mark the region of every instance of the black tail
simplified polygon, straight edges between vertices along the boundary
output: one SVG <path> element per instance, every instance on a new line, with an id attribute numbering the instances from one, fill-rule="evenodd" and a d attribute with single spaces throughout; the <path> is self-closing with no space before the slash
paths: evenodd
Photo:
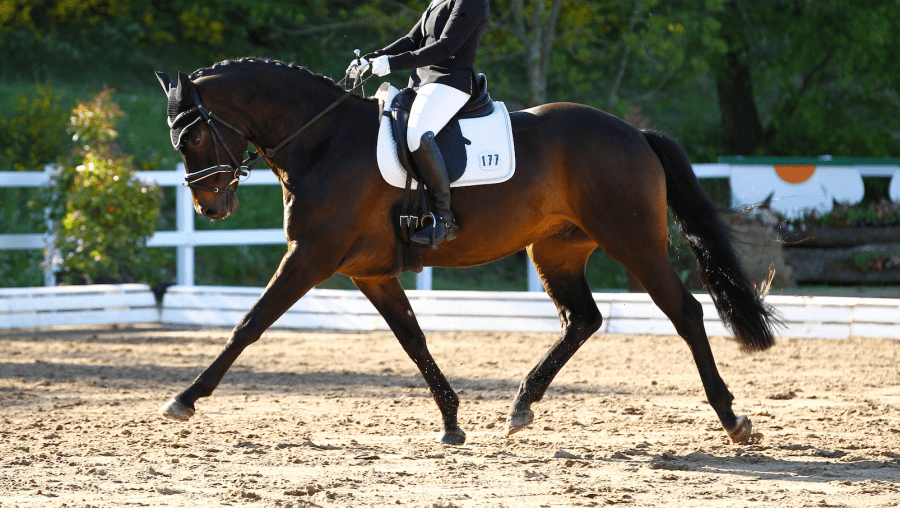
<path id="1" fill-rule="evenodd" d="M 780 320 L 773 309 L 762 301 L 769 286 L 763 285 L 760 292 L 754 290 L 735 253 L 727 228 L 719 216 L 716 206 L 701 188 L 688 158 L 677 142 L 667 136 L 651 131 L 644 131 L 644 136 L 660 160 L 665 171 L 667 191 L 667 202 L 682 233 L 688 242 L 698 261 L 700 277 L 704 286 L 711 296 L 720 316 L 733 332 L 743 350 L 750 352 L 766 350 L 774 344 L 773 327 L 780 325 Z"/>

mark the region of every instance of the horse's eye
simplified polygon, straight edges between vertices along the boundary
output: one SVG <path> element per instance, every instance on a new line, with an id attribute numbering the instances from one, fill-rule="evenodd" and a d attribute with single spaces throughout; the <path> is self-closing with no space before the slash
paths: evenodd
<path id="1" fill-rule="evenodd" d="M 202 139 L 202 136 L 203 135 L 199 134 L 195 136 L 191 138 L 190 138 L 189 142 L 193 145 L 195 146 L 200 144 Z"/>

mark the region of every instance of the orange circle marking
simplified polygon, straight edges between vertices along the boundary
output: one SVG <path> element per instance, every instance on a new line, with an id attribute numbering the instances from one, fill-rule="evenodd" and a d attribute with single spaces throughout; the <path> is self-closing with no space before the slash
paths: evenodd
<path id="1" fill-rule="evenodd" d="M 802 183 L 809 179 L 813 174 L 816 168 L 816 165 L 775 165 L 774 167 L 777 174 L 781 179 L 789 183 L 796 184 Z"/>

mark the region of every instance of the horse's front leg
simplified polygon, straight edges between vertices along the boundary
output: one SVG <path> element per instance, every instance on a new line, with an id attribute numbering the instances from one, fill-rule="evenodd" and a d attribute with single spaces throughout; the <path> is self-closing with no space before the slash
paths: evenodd
<path id="1" fill-rule="evenodd" d="M 458 424 L 457 413 L 459 402 L 458 397 L 437 365 L 427 348 L 425 337 L 412 310 L 411 306 L 399 280 L 393 276 L 361 279 L 354 278 L 353 282 L 378 310 L 424 378 L 442 415 L 443 429 L 436 440 L 445 444 L 464 444 L 466 436 Z"/>
<path id="2" fill-rule="evenodd" d="M 245 348 L 257 340 L 264 332 L 311 288 L 327 279 L 333 273 L 326 263 L 312 259 L 308 250 L 292 242 L 279 267 L 265 289 L 262 295 L 234 329 L 227 343 L 212 363 L 185 390 L 162 406 L 158 412 L 170 418 L 185 420 L 194 415 L 196 399 L 210 396 L 227 371 Z"/>

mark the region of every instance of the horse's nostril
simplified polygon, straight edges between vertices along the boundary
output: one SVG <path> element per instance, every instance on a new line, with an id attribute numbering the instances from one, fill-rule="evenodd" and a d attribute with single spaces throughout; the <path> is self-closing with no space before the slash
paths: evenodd
<path id="1" fill-rule="evenodd" d="M 209 218 L 216 216 L 217 213 L 215 209 L 209 208 L 204 208 L 203 211 L 203 215 L 206 217 L 211 217 Z"/>

